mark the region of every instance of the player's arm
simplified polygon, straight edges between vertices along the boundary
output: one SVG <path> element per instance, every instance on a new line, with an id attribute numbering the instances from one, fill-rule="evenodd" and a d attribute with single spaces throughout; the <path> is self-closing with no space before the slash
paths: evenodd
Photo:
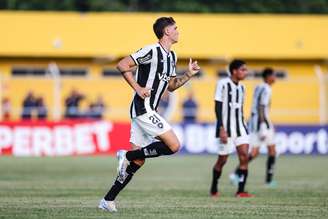
<path id="1" fill-rule="evenodd" d="M 264 116 L 265 105 L 259 105 L 258 111 L 260 123 L 264 123 L 265 121 L 265 114 Z"/>
<path id="2" fill-rule="evenodd" d="M 260 123 L 260 135 L 263 140 L 265 137 L 266 131 L 267 131 L 265 114 L 265 108 L 269 103 L 269 97 L 267 92 L 265 90 L 261 96 L 260 103 L 258 108 L 258 112 Z"/>
<path id="3" fill-rule="evenodd" d="M 218 81 L 216 88 L 215 95 L 215 112 L 217 121 L 218 133 L 221 142 L 225 144 L 226 143 L 227 143 L 228 136 L 226 131 L 223 125 L 223 104 L 225 97 L 225 88 L 224 84 L 221 79 L 221 81 Z"/>
<path id="4" fill-rule="evenodd" d="M 119 62 L 117 65 L 117 69 L 121 72 L 124 78 L 127 82 L 136 92 L 141 98 L 149 97 L 150 95 L 150 89 L 141 87 L 140 86 L 135 80 L 133 74 L 133 70 L 135 69 L 136 65 L 135 61 L 130 57 L 132 56 L 128 56 L 119 61 Z"/>
<path id="5" fill-rule="evenodd" d="M 222 143 L 227 143 L 227 137 L 228 137 L 226 132 L 223 126 L 222 113 L 223 103 L 220 101 L 215 100 L 215 110 L 217 122 L 217 126 L 219 129 L 219 136 Z"/>
<path id="6" fill-rule="evenodd" d="M 200 71 L 200 67 L 198 66 L 197 61 L 192 62 L 192 61 L 191 57 L 190 59 L 187 72 L 182 76 L 180 77 L 173 77 L 169 82 L 168 90 L 171 92 L 177 89 L 182 86 L 192 77 Z"/>

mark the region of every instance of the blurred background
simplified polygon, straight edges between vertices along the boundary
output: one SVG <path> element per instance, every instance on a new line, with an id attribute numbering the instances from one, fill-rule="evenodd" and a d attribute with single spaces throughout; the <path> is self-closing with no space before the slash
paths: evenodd
<path id="1" fill-rule="evenodd" d="M 0 97 L 1 101 L 0 110 L 0 153 L 21 156 L 30 156 L 112 153 L 118 149 L 128 147 L 129 127 L 129 110 L 131 98 L 133 93 L 115 67 L 119 59 L 132 53 L 144 46 L 158 41 L 152 31 L 152 24 L 159 16 L 172 16 L 177 23 L 180 34 L 180 42 L 173 47 L 178 56 L 177 74 L 182 74 L 185 70 L 190 56 L 198 61 L 202 69 L 199 75 L 185 86 L 173 93 L 165 93 L 159 112 L 172 123 L 184 146 L 182 153 L 212 153 L 216 152 L 214 101 L 214 91 L 217 80 L 225 76 L 227 64 L 234 58 L 245 59 L 250 70 L 248 78 L 244 82 L 247 94 L 245 109 L 246 120 L 249 116 L 253 89 L 261 80 L 261 72 L 264 67 L 271 67 L 275 69 L 278 79 L 273 88 L 271 111 L 271 118 L 277 126 L 277 143 L 280 153 L 305 154 L 328 154 L 328 45 L 326 41 L 328 37 L 328 0 L 303 1 L 299 0 L 286 1 L 280 0 L 222 0 L 218 1 L 204 0 L 173 1 L 165 0 L 110 0 L 64 0 L 59 2 L 54 0 L 41 1 L 4 0 L 0 2 Z"/>

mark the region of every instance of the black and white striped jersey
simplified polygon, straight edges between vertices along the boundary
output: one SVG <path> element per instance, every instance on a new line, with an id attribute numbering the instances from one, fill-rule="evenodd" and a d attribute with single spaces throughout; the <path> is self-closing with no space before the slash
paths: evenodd
<path id="1" fill-rule="evenodd" d="M 236 84 L 232 81 L 230 77 L 218 80 L 216 89 L 215 98 L 216 101 L 222 102 L 222 124 L 228 135 L 228 137 L 236 137 L 248 135 L 248 131 L 245 124 L 244 119 L 243 107 L 244 103 L 245 94 L 245 90 L 244 86 L 240 83 Z"/>
<path id="2" fill-rule="evenodd" d="M 137 65 L 137 69 L 135 79 L 140 86 L 143 87 L 151 88 L 151 96 L 148 98 L 142 99 L 138 94 L 134 93 L 133 100 L 131 104 L 130 111 L 131 118 L 141 115 L 148 112 L 152 110 L 156 111 L 160 101 L 161 97 L 168 86 L 168 83 L 171 78 L 176 76 L 176 67 L 177 57 L 174 51 L 168 52 L 159 44 L 161 43 L 157 43 L 152 45 L 147 46 L 139 50 L 135 53 L 130 55 L 131 57 Z"/>
<path id="3" fill-rule="evenodd" d="M 264 121 L 266 125 L 267 129 L 272 127 L 272 125 L 269 119 L 269 113 L 271 102 L 271 97 L 272 93 L 271 86 L 266 83 L 262 83 L 256 86 L 253 94 L 253 98 L 251 112 L 251 116 L 249 124 L 249 128 L 251 132 L 259 131 L 260 127 L 260 120 L 259 113 L 260 105 L 264 106 Z"/>

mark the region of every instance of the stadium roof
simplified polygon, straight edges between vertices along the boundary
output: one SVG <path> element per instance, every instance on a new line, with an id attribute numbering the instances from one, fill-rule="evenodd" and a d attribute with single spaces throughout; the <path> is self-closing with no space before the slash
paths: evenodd
<path id="1" fill-rule="evenodd" d="M 186 58 L 190 57 L 209 59 L 224 59 L 232 57 L 255 59 L 328 59 L 328 43 L 324 42 L 328 39 L 328 16 L 290 15 L 244 15 L 172 14 L 136 13 L 89 13 L 85 14 L 57 12 L 17 12 L 1 11 L 0 16 L 1 29 L 0 40 L 0 56 L 7 57 L 60 57 L 65 58 L 69 57 L 84 58 L 111 57 L 115 58 L 130 54 L 144 45 L 153 43 L 157 41 L 152 31 L 152 25 L 155 19 L 160 16 L 174 16 L 180 32 L 180 42 L 174 46 L 180 58 Z"/>

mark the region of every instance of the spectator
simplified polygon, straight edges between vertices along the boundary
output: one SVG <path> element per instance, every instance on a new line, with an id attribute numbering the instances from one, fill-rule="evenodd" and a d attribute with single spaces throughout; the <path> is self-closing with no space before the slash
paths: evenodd
<path id="1" fill-rule="evenodd" d="M 2 104 L 2 110 L 3 120 L 6 121 L 10 120 L 11 116 L 11 104 L 9 98 L 5 97 L 4 99 L 3 97 Z"/>
<path id="2" fill-rule="evenodd" d="M 191 123 L 192 123 L 196 122 L 197 116 L 198 105 L 194 98 L 193 93 L 194 92 L 190 91 L 187 96 L 187 99 L 183 102 L 182 106 L 183 110 L 183 118 L 184 122 Z"/>
<path id="3" fill-rule="evenodd" d="M 23 111 L 21 117 L 24 120 L 28 120 L 32 119 L 32 115 L 33 111 L 34 110 L 36 105 L 36 101 L 34 95 L 32 91 L 29 91 L 23 102 Z"/>
<path id="4" fill-rule="evenodd" d="M 166 91 L 162 94 L 164 95 L 162 96 L 158 106 L 157 112 L 162 116 L 164 117 L 164 115 L 169 105 L 170 98 L 169 93 L 170 92 Z"/>
<path id="5" fill-rule="evenodd" d="M 48 111 L 44 103 L 44 101 L 42 97 L 40 97 L 36 99 L 36 105 L 37 117 L 39 120 L 43 120 L 47 118 Z"/>
<path id="6" fill-rule="evenodd" d="M 89 107 L 89 111 L 87 113 L 87 117 L 95 119 L 102 119 L 103 117 L 103 113 L 105 112 L 106 108 L 105 104 L 104 103 L 103 98 L 100 96 L 99 95 L 96 101 L 96 102 L 90 104 Z"/>
<path id="7" fill-rule="evenodd" d="M 81 116 L 81 114 L 79 110 L 79 106 L 80 102 L 86 97 L 84 95 L 79 93 L 78 91 L 74 90 L 73 89 L 69 97 L 66 98 L 65 103 L 66 109 L 65 114 L 65 118 L 73 119 L 76 118 L 80 118 Z"/>
<path id="8" fill-rule="evenodd" d="M 170 92 L 166 90 L 163 94 L 159 103 L 157 111 L 161 116 L 167 120 L 170 120 L 172 116 L 175 109 L 176 101 L 176 96 L 174 92 Z"/>

